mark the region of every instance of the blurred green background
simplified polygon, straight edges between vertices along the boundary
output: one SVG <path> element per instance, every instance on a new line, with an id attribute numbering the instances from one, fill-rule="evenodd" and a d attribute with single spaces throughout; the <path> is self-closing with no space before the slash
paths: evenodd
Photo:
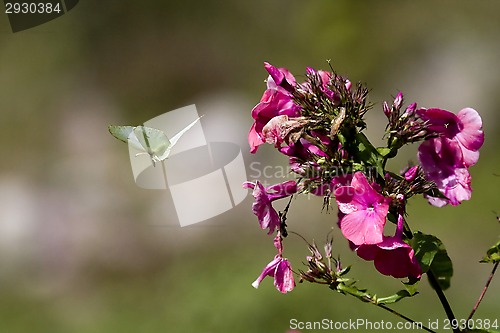
<path id="1" fill-rule="evenodd" d="M 235 332 L 248 333 L 287 332 L 290 320 L 311 321 L 327 318 L 336 321 L 363 318 L 373 321 L 399 321 L 394 315 L 318 285 L 301 284 L 291 294 L 280 295 L 266 278 L 257 291 L 249 285 L 276 253 L 270 238 L 260 229 L 251 209 L 251 197 L 229 212 L 195 226 L 180 228 L 168 193 L 141 189 L 133 183 L 126 147 L 107 134 L 108 124 L 138 124 L 160 114 L 190 104 L 197 104 L 205 128 L 216 114 L 224 131 L 233 133 L 245 154 L 245 162 L 285 167 L 287 161 L 270 147 L 263 147 L 255 157 L 247 153 L 246 136 L 251 123 L 250 111 L 264 90 L 263 60 L 288 68 L 300 78 L 306 66 L 327 69 L 327 58 L 339 73 L 368 84 L 375 107 L 369 114 L 369 137 L 379 143 L 384 125 L 380 103 L 403 90 L 407 103 L 417 101 L 421 107 L 440 107 L 456 112 L 467 106 L 477 109 L 483 117 L 486 140 L 479 163 L 471 169 L 474 192 L 472 200 L 458 207 L 432 208 L 422 199 L 413 200 L 409 209 L 409 225 L 442 238 L 454 263 L 455 272 L 451 289 L 446 292 L 458 318 L 466 318 L 483 287 L 491 266 L 477 263 L 488 247 L 498 240 L 500 228 L 492 211 L 500 211 L 498 147 L 500 60 L 500 2 L 496 1 L 249 1 L 103 1 L 86 0 L 57 20 L 13 35 L 5 15 L 0 14 L 0 129 L 3 149 L 0 164 L 0 332 L 17 333 L 177 332 L 202 333 Z M 289 211 L 289 228 L 320 244 L 336 221 L 336 213 L 321 213 L 321 198 L 300 198 Z M 334 248 L 346 264 L 353 264 L 352 276 L 381 296 L 400 289 L 400 281 L 378 275 L 371 263 L 364 262 L 351 253 L 337 229 Z M 423 279 L 420 294 L 393 307 L 422 323 L 446 318 L 434 293 Z M 500 283 L 498 275 L 474 318 L 500 320 L 498 301 Z M 307 250 L 302 240 L 292 236 L 286 240 L 286 254 L 298 270 Z M 416 147 L 409 147 L 392 166 L 397 171 L 415 157 Z"/>

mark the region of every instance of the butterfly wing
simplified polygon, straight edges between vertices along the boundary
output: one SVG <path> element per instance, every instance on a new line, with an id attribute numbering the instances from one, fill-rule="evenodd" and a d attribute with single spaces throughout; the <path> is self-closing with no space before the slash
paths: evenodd
<path id="1" fill-rule="evenodd" d="M 122 126 L 110 125 L 108 128 L 109 132 L 116 138 L 123 142 L 127 143 L 129 135 L 133 132 L 134 127 L 132 126 Z"/>
<path id="2" fill-rule="evenodd" d="M 162 155 L 158 155 L 158 160 L 161 161 L 165 160 L 170 154 L 171 149 L 172 149 L 177 142 L 182 136 L 184 134 L 196 124 L 202 116 L 200 116 L 195 120 L 175 135 L 169 140 L 170 144 Z"/>
<path id="3" fill-rule="evenodd" d="M 165 152 L 171 145 L 170 141 L 163 131 L 154 128 L 143 126 L 139 126 L 134 129 L 135 135 L 140 143 L 146 147 L 148 152 L 152 158 L 158 159 L 158 156 L 162 156 Z"/>
<path id="4" fill-rule="evenodd" d="M 141 144 L 137 138 L 134 132 L 136 127 L 130 126 L 120 126 L 112 125 L 108 127 L 110 133 L 116 138 L 121 141 L 126 143 L 130 143 L 134 148 L 140 151 L 147 152 L 147 146 Z"/>

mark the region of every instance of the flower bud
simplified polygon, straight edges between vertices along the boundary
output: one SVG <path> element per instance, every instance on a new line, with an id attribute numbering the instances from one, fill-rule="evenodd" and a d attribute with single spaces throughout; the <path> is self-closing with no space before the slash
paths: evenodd
<path id="1" fill-rule="evenodd" d="M 399 110 L 401 108 L 403 101 L 403 94 L 400 92 L 399 92 L 394 100 L 393 105 L 394 109 Z"/>
<path id="2" fill-rule="evenodd" d="M 418 173 L 418 166 L 413 166 L 406 171 L 404 175 L 405 179 L 409 182 L 413 181 L 416 177 Z"/>
<path id="3" fill-rule="evenodd" d="M 391 113 L 391 110 L 388 105 L 387 102 L 384 102 L 383 105 L 383 111 L 387 118 L 389 118 Z"/>
<path id="4" fill-rule="evenodd" d="M 411 117 L 415 114 L 416 107 L 416 103 L 413 103 L 408 106 L 403 114 L 402 113 L 401 119 L 407 119 Z"/>
<path id="5" fill-rule="evenodd" d="M 348 91 L 350 90 L 352 85 L 351 81 L 350 81 L 346 79 L 345 86 Z"/>

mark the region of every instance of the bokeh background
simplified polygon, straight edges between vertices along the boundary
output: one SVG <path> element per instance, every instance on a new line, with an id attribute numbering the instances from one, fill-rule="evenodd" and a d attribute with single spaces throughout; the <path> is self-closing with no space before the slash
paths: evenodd
<path id="1" fill-rule="evenodd" d="M 442 238 L 454 263 L 455 275 L 447 294 L 458 318 L 466 318 L 484 285 L 491 266 L 478 263 L 488 247 L 498 240 L 500 228 L 492 211 L 500 212 L 498 143 L 500 66 L 499 1 L 281 1 L 107 1 L 85 0 L 63 17 L 33 29 L 12 34 L 6 16 L 0 13 L 0 129 L 2 144 L 0 171 L 0 331 L 11 333 L 39 332 L 64 333 L 116 332 L 275 333 L 286 332 L 293 317 L 300 321 L 365 319 L 398 322 L 398 317 L 318 285 L 303 284 L 290 294 L 280 295 L 266 278 L 257 291 L 249 285 L 276 253 L 270 238 L 260 229 L 251 209 L 251 196 L 233 210 L 200 224 L 180 229 L 168 192 L 138 189 L 132 178 L 126 146 L 108 135 L 108 124 L 139 124 L 155 116 L 186 105 L 196 104 L 200 112 L 208 115 L 201 121 L 210 138 L 210 128 L 218 128 L 212 135 L 228 132 L 244 151 L 246 165 L 273 166 L 273 172 L 287 165 L 285 158 L 264 146 L 255 157 L 247 153 L 246 134 L 252 122 L 249 112 L 264 90 L 263 60 L 288 68 L 300 78 L 306 66 L 328 69 L 327 58 L 339 73 L 371 87 L 371 101 L 378 104 L 369 114 L 369 138 L 380 143 L 384 124 L 380 103 L 403 90 L 407 103 L 417 101 L 421 107 L 440 107 L 456 112 L 471 105 L 483 116 L 486 140 L 479 163 L 472 168 L 474 198 L 458 207 L 432 208 L 422 198 L 411 202 L 409 220 L 412 227 Z M 320 244 L 336 221 L 336 213 L 321 212 L 321 198 L 297 198 L 289 212 L 289 228 Z M 336 228 L 334 250 L 346 264 L 353 264 L 351 276 L 380 296 L 400 290 L 400 281 L 378 275 L 371 263 L 364 262 L 352 254 Z M 424 278 L 419 295 L 396 304 L 394 308 L 423 323 L 446 318 L 435 295 Z M 500 320 L 498 302 L 500 283 L 498 275 L 474 318 Z M 304 241 L 292 236 L 286 241 L 286 254 L 298 270 L 307 250 Z M 416 147 L 408 147 L 392 165 L 396 171 L 415 157 Z M 258 172 L 248 169 L 250 179 Z"/>

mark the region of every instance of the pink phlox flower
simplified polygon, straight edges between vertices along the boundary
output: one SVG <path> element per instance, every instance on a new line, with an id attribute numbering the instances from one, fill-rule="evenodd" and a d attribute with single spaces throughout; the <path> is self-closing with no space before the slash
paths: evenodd
<path id="1" fill-rule="evenodd" d="M 262 133 L 264 126 L 272 119 L 277 116 L 284 115 L 291 117 L 296 117 L 300 116 L 300 106 L 294 103 L 290 96 L 277 90 L 267 89 L 264 93 L 260 101 L 252 110 L 252 116 L 255 121 L 250 130 L 248 135 L 248 139 L 251 149 L 251 153 L 255 153 L 260 145 L 267 141 Z"/>
<path id="2" fill-rule="evenodd" d="M 383 230 L 388 212 L 390 199 L 386 198 L 375 190 L 368 182 L 363 172 L 356 172 L 353 176 L 350 186 L 342 186 L 336 189 L 334 193 L 340 212 L 345 214 L 339 222 L 340 228 L 344 236 L 356 245 L 369 244 L 376 244 L 382 242 Z"/>
<path id="3" fill-rule="evenodd" d="M 272 202 L 279 199 L 292 195 L 298 191 L 296 181 L 288 181 L 270 186 L 266 188 L 258 181 L 254 182 L 247 182 L 243 183 L 243 187 L 246 188 L 253 189 L 253 194 L 255 201 L 252 206 L 252 212 L 256 215 L 263 230 L 269 228 L 268 234 L 272 234 L 275 230 L 280 228 L 280 219 L 278 214 L 272 206 Z"/>
<path id="4" fill-rule="evenodd" d="M 299 117 L 301 113 L 301 107 L 294 103 L 290 91 L 284 88 L 290 88 L 296 85 L 295 79 L 289 71 L 283 68 L 277 68 L 265 62 L 265 68 L 271 74 L 267 80 L 267 89 L 264 93 L 260 101 L 252 110 L 252 116 L 255 121 L 250 130 L 248 135 L 248 139 L 251 150 L 251 153 L 255 153 L 260 145 L 266 142 L 266 139 L 262 132 L 264 127 L 270 120 L 277 116 L 284 115 L 291 117 Z"/>
<path id="5" fill-rule="evenodd" d="M 296 285 L 295 282 L 291 265 L 289 261 L 285 257 L 284 259 L 279 253 L 263 270 L 259 276 L 252 284 L 253 288 L 258 288 L 263 279 L 267 276 L 274 278 L 274 285 L 278 291 L 282 293 L 286 293 L 292 291 Z"/>
<path id="6" fill-rule="evenodd" d="M 445 110 L 434 108 L 429 109 L 421 109 L 416 112 L 421 118 L 429 123 L 429 130 L 435 132 L 440 136 L 449 139 L 458 143 L 461 153 L 460 159 L 465 167 L 470 167 L 476 163 L 479 157 L 479 150 L 484 142 L 484 133 L 482 130 L 482 120 L 477 111 L 471 108 L 464 108 L 456 115 L 451 112 Z"/>
<path id="7" fill-rule="evenodd" d="M 384 236 L 383 241 L 377 244 L 359 246 L 356 250 L 357 255 L 366 261 L 374 261 L 375 268 L 384 275 L 392 276 L 395 278 L 402 278 L 411 276 L 417 278 L 421 276 L 422 272 L 419 264 L 414 255 L 414 250 L 406 243 L 401 239 L 395 236 L 389 237 Z"/>
<path id="8" fill-rule="evenodd" d="M 468 169 L 462 162 L 461 157 L 461 149 L 458 142 L 444 137 L 439 137 L 424 142 L 419 146 L 418 153 L 418 157 L 428 180 L 433 181 L 439 190 L 448 200 L 440 198 L 426 197 L 431 204 L 438 207 L 442 207 L 448 203 L 454 206 L 459 204 L 464 200 L 469 200 L 472 194 L 471 179 Z"/>
<path id="9" fill-rule="evenodd" d="M 282 88 L 289 92 L 293 91 L 293 89 L 296 85 L 296 80 L 292 73 L 285 68 L 278 68 L 274 66 L 267 62 L 264 62 L 264 66 L 269 74 L 269 78 L 266 80 L 268 89 L 273 89 L 278 90 Z"/>
<path id="10" fill-rule="evenodd" d="M 447 204 L 458 205 L 461 201 L 470 199 L 472 191 L 470 184 L 470 176 L 468 168 L 476 163 L 479 157 L 479 150 L 484 142 L 484 134 L 482 130 L 482 121 L 477 111 L 471 108 L 464 108 L 457 115 L 445 110 L 434 108 L 430 109 L 421 109 L 417 111 L 418 115 L 429 124 L 428 129 L 439 135 L 425 141 L 419 146 L 418 157 L 427 178 L 435 183 L 439 189 L 448 199 L 428 197 L 429 202 L 435 206 L 441 207 Z"/>
<path id="11" fill-rule="evenodd" d="M 383 235 L 383 241 L 377 244 L 373 244 L 369 245 L 365 244 L 355 248 L 357 255 L 363 259 L 369 261 L 374 261 L 375 268 L 381 273 L 385 275 L 392 276 L 396 278 L 412 277 L 419 278 L 422 274 L 421 268 L 414 254 L 414 251 L 411 246 L 404 242 L 402 236 L 403 232 L 404 220 L 402 214 L 399 214 L 397 228 L 395 236 L 389 237 Z"/>

